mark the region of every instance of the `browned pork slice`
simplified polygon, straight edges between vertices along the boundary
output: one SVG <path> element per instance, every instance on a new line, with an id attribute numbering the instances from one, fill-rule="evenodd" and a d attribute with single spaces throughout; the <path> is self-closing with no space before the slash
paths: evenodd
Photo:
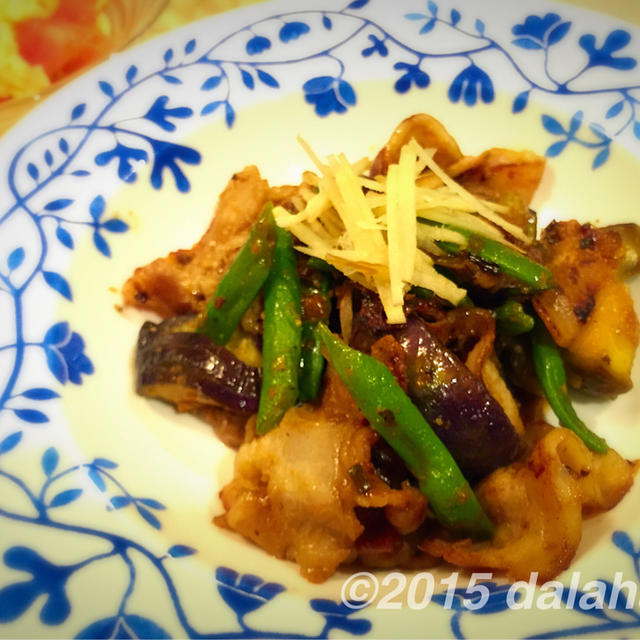
<path id="1" fill-rule="evenodd" d="M 286 201 L 295 191 L 295 187 L 270 188 L 255 166 L 250 166 L 233 176 L 221 195 L 211 224 L 199 241 L 190 249 L 177 250 L 136 270 L 123 287 L 124 303 L 139 308 L 153 311 L 164 317 L 200 312 L 213 293 L 222 276 L 247 238 L 250 230 L 268 200 L 277 204 Z"/>
<path id="2" fill-rule="evenodd" d="M 518 462 L 495 471 L 481 482 L 475 492 L 497 529 L 491 541 L 473 544 L 470 540 L 452 542 L 439 539 L 426 539 L 421 546 L 426 552 L 459 566 L 504 571 L 513 579 L 529 579 L 531 572 L 539 572 L 539 581 L 549 580 L 569 566 L 581 539 L 583 515 L 612 508 L 625 494 L 633 483 L 633 466 L 611 449 L 604 455 L 592 453 L 575 434 L 566 429 L 541 426 L 542 430 L 550 429 L 538 442 L 526 463 Z"/>
<path id="3" fill-rule="evenodd" d="M 406 486 L 397 490 L 392 489 L 373 473 L 370 458 L 371 443 L 377 438 L 371 428 L 348 419 L 332 420 L 319 410 L 304 406 L 289 411 L 278 426 L 267 434 L 243 445 L 237 453 L 233 480 L 219 493 L 226 512 L 216 522 L 240 533 L 275 556 L 297 562 L 303 576 L 313 582 L 321 582 L 330 576 L 340 564 L 355 560 L 358 554 L 357 542 L 365 528 L 355 511 L 359 507 L 387 509 L 386 519 L 394 524 L 396 532 L 404 534 L 416 529 L 426 517 L 426 499 L 413 487 Z"/>

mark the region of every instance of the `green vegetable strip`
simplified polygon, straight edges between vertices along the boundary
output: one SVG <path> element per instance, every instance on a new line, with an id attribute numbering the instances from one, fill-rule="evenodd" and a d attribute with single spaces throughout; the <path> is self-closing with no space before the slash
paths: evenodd
<path id="1" fill-rule="evenodd" d="M 547 268 L 533 261 L 516 251 L 494 240 L 487 238 L 461 227 L 447 224 L 436 223 L 423 218 L 418 218 L 418 222 L 432 226 L 439 226 L 459 233 L 468 239 L 468 245 L 463 248 L 471 254 L 476 256 L 487 262 L 497 265 L 503 273 L 529 286 L 533 291 L 540 291 L 552 287 L 552 274 Z M 457 244 L 450 242 L 437 242 L 438 246 L 451 253 L 458 253 L 462 248 Z"/>
<path id="2" fill-rule="evenodd" d="M 293 247 L 293 238 L 289 232 L 277 226 L 272 269 L 265 284 L 263 350 L 263 375 L 257 422 L 257 433 L 262 436 L 278 424 L 286 411 L 296 403 L 298 396 L 298 380 L 301 350 L 301 288 L 296 266 L 296 260 Z"/>
<path id="3" fill-rule="evenodd" d="M 372 426 L 401 457 L 418 480 L 421 491 L 427 496 L 430 505 L 441 524 L 460 533 L 477 537 L 487 537 L 492 534 L 493 526 L 448 450 L 426 422 L 420 412 L 402 390 L 389 370 L 379 361 L 346 345 L 332 334 L 325 324 L 319 323 L 318 328 L 332 364 L 359 407 Z"/>
<path id="4" fill-rule="evenodd" d="M 533 360 L 537 375 L 547 400 L 562 426 L 571 430 L 580 437 L 588 448 L 597 453 L 605 453 L 609 450 L 606 442 L 591 431 L 577 415 L 572 405 L 568 394 L 565 368 L 560 351 L 540 320 L 537 320 L 532 337 L 532 348 Z"/>
<path id="5" fill-rule="evenodd" d="M 531 331 L 534 327 L 535 322 L 533 317 L 526 313 L 521 303 L 513 299 L 509 299 L 496 309 L 496 319 L 498 328 L 502 333 L 513 336 L 522 334 Z"/>
<path id="6" fill-rule="evenodd" d="M 209 337 L 218 344 L 226 345 L 242 316 L 265 283 L 271 267 L 275 242 L 276 227 L 272 212 L 272 204 L 268 203 L 252 229 L 247 240 L 223 277 L 207 306 L 205 319 L 197 331 Z"/>
<path id="7" fill-rule="evenodd" d="M 322 343 L 317 328 L 317 319 L 315 320 L 302 320 L 302 348 L 300 364 L 299 397 L 299 402 L 310 402 L 316 400 L 320 389 L 325 363 L 322 353 Z M 311 295 L 320 297 L 324 306 L 325 312 L 322 319 L 328 320 L 330 309 L 329 291 L 330 287 L 329 277 L 324 273 L 316 272 L 317 287 L 306 285 L 303 289 L 303 295 Z"/>

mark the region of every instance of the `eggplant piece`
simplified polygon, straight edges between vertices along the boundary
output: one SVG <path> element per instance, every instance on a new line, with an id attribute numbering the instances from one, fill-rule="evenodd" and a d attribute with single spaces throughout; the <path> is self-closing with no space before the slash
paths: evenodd
<path id="1" fill-rule="evenodd" d="M 492 398 L 480 380 L 449 350 L 432 335 L 423 321 L 415 317 L 410 319 L 405 327 L 395 332 L 395 336 L 405 350 L 407 357 L 408 394 L 455 459 L 467 479 L 472 483 L 499 467 L 507 465 L 514 461 L 524 450 L 524 443 L 497 401 Z"/>
<path id="2" fill-rule="evenodd" d="M 160 323 L 145 322 L 139 333 L 135 362 L 137 392 L 145 396 L 159 398 L 174 404 L 181 411 L 193 409 L 203 405 L 222 406 L 236 411 L 257 412 L 261 380 L 261 370 L 243 362 L 227 349 L 216 344 L 207 336 L 184 330 L 187 323 L 182 319 L 171 319 Z"/>

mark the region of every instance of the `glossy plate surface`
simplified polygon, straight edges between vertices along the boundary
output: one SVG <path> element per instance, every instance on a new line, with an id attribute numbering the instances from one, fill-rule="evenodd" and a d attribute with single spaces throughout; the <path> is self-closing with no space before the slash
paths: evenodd
<path id="1" fill-rule="evenodd" d="M 379 0 L 308 0 L 302 12 L 298 1 L 277 0 L 205 20 L 118 55 L 54 95 L 2 139 L 0 165 L 0 635 L 6 637 L 310 637 L 356 635 L 407 637 L 635 636 L 640 628 L 640 593 L 631 609 L 592 606 L 594 586 L 588 582 L 640 579 L 640 488 L 636 486 L 615 510 L 586 522 L 582 544 L 571 568 L 558 579 L 567 587 L 558 608 L 509 609 L 504 581 L 491 582 L 488 604 L 474 611 L 463 604 L 464 589 L 445 601 L 439 579 L 451 577 L 451 569 L 435 571 L 436 593 L 428 605 L 409 608 L 404 592 L 402 612 L 371 606 L 355 610 L 341 603 L 342 572 L 320 586 L 305 583 L 293 564 L 280 561 L 209 522 L 220 509 L 216 491 L 232 476 L 233 453 L 216 441 L 207 425 L 132 392 L 132 353 L 142 314 L 118 309 L 120 286 L 136 266 L 196 241 L 206 227 L 219 193 L 233 172 L 254 163 L 273 184 L 294 183 L 310 164 L 294 138 L 300 132 L 320 154 L 343 151 L 352 159 L 377 151 L 400 119 L 417 112 L 431 113 L 446 125 L 467 154 L 491 147 L 529 148 L 548 157 L 548 170 L 534 202 L 543 225 L 555 217 L 603 223 L 639 220 L 640 184 L 640 30 L 612 18 L 550 2 Z M 627 458 L 640 458 L 640 394 L 636 389 L 613 402 L 580 404 L 579 413 Z M 610 587 L 601 582 L 606 604 Z"/>

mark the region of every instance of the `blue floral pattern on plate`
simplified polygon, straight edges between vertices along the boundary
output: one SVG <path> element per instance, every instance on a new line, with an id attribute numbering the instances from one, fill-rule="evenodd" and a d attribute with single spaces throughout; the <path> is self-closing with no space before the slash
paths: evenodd
<path id="1" fill-rule="evenodd" d="M 590 164 L 595 171 L 609 160 L 613 140 L 630 141 L 637 151 L 640 138 L 640 81 L 623 76 L 637 69 L 637 34 L 616 27 L 602 37 L 581 29 L 579 22 L 550 11 L 524 15 L 509 32 L 493 32 L 492 25 L 479 18 L 472 3 L 461 2 L 465 10 L 445 9 L 433 1 L 399 1 L 401 36 L 378 17 L 385 0 L 355 0 L 342 8 L 313 7 L 278 13 L 253 21 L 212 43 L 186 36 L 181 48 L 167 47 L 156 68 L 142 72 L 136 64 L 109 66 L 110 78 L 99 80 L 87 101 L 76 103 L 58 125 L 38 132 L 11 152 L 6 177 L 11 198 L 0 213 L 0 291 L 14 329 L 0 336 L 0 351 L 11 355 L 0 389 L 0 477 L 22 495 L 28 508 L 23 512 L 8 510 L 0 504 L 0 519 L 100 539 L 110 548 L 71 565 L 54 564 L 40 551 L 24 544 L 5 548 L 2 561 L 13 579 L 0 590 L 0 624 L 21 618 L 38 601 L 41 624 L 54 627 L 67 620 L 74 608 L 66 592 L 69 578 L 91 564 L 117 557 L 129 573 L 117 610 L 77 631 L 78 637 L 169 637 L 168 632 L 146 615 L 127 606 L 138 579 L 131 555 L 138 552 L 150 563 L 167 590 L 184 634 L 190 637 L 308 637 L 254 628 L 244 618 L 277 598 L 285 586 L 220 566 L 212 578 L 222 601 L 235 613 L 237 629 L 202 632 L 192 626 L 171 573 L 171 562 L 198 553 L 192 547 L 176 544 L 159 556 L 135 539 L 57 517 L 67 506 L 86 497 L 86 486 L 67 486 L 70 479 L 88 478 L 94 491 L 107 496 L 107 510 L 131 509 L 151 529 L 161 530 L 164 505 L 156 498 L 135 496 L 116 478 L 117 463 L 103 457 L 60 469 L 60 452 L 53 446 L 41 453 L 41 484 L 34 490 L 34 480 L 6 470 L 2 464 L 23 442 L 28 430 L 51 422 L 46 407 L 58 400 L 65 384 L 79 385 L 94 372 L 90 346 L 66 319 L 59 319 L 37 335 L 31 335 L 28 298 L 33 289 L 44 286 L 61 299 L 75 302 L 72 288 L 55 258 L 74 249 L 80 233 L 90 232 L 95 249 L 104 258 L 111 258 L 111 243 L 129 227 L 120 217 L 105 218 L 107 194 L 99 192 L 102 178 L 108 175 L 124 183 L 135 183 L 139 166 L 149 163 L 151 187 L 161 189 L 169 179 L 182 194 L 190 192 L 189 167 L 200 164 L 201 152 L 176 140 L 188 123 L 220 116 L 231 129 L 238 115 L 237 97 L 242 93 L 279 92 L 289 68 L 314 62 L 313 72 L 297 89 L 319 117 L 336 117 L 358 105 L 358 69 L 369 63 L 390 80 L 390 88 L 399 94 L 428 89 L 441 74 L 436 65 L 443 60 L 458 60 L 463 68 L 446 78 L 448 100 L 471 107 L 492 102 L 501 86 L 488 55 L 501 57 L 521 84 L 510 106 L 513 118 L 526 109 L 533 97 L 551 95 L 567 101 L 567 122 L 545 113 L 539 126 L 550 137 L 546 156 L 555 157 L 574 144 L 594 154 Z M 372 630 L 371 622 L 343 603 L 313 598 L 308 607 L 325 621 L 317 637 L 326 637 L 333 630 L 360 636 Z M 558 637 L 589 633 L 615 633 L 640 628 L 640 611 L 581 611 L 593 619 L 588 625 L 540 632 L 535 637 Z M 505 610 L 505 586 L 490 583 L 490 603 L 480 611 L 471 611 L 464 605 L 465 590 L 456 591 L 451 608 L 451 632 L 463 638 L 463 621 L 471 614 L 491 615 Z M 552 68 L 553 48 L 571 41 L 585 62 L 564 79 Z M 25 360 L 32 351 L 40 352 L 51 379 L 47 386 L 31 386 Z M 612 543 L 632 559 L 636 575 L 640 579 L 640 553 L 627 533 L 615 532 Z M 599 120 L 586 119 L 583 109 L 573 110 L 576 98 L 584 101 L 596 96 L 609 101 Z M 618 72 L 619 81 L 603 88 L 596 79 L 588 86 L 591 71 L 600 67 Z M 444 53 L 432 49 L 433 41 L 461 35 L 465 45 Z M 141 111 L 118 117 L 118 108 L 149 93 Z M 30 228 L 27 238 L 8 230 L 18 218 Z M 185 105 L 185 89 L 202 97 Z M 347 44 L 357 44 L 358 56 L 345 52 Z M 224 53 L 232 43 L 235 56 Z M 144 128 L 131 123 L 145 121 Z"/>

